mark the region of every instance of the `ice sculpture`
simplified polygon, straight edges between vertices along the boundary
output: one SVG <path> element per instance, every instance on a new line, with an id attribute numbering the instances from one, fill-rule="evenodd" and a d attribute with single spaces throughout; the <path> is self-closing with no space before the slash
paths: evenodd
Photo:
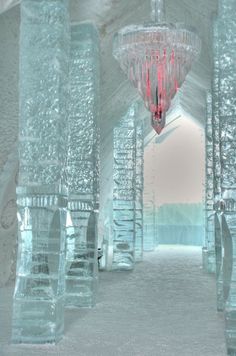
<path id="1" fill-rule="evenodd" d="M 136 118 L 135 123 L 135 132 L 136 136 L 135 141 L 136 148 L 135 155 L 135 262 L 142 261 L 143 255 L 143 186 L 144 188 L 143 181 L 143 177 L 144 161 L 143 163 L 144 155 L 144 133 L 143 120 Z"/>
<path id="2" fill-rule="evenodd" d="M 64 295 L 65 285 L 64 280 L 67 191 L 65 187 L 65 168 L 67 145 L 67 114 L 68 82 L 68 67 L 70 32 L 69 24 L 68 1 L 64 0 L 47 1 L 43 0 L 21 0 L 20 56 L 20 110 L 19 133 L 19 157 L 20 161 L 19 176 L 19 183 L 17 189 L 17 197 L 19 225 L 17 271 L 13 305 L 12 339 L 14 343 L 55 343 L 63 336 L 64 322 Z"/>
<path id="3" fill-rule="evenodd" d="M 133 269 L 135 261 L 135 146 L 136 142 L 135 127 L 136 108 L 134 103 L 130 108 L 125 116 L 120 121 L 118 126 L 114 128 L 114 152 L 113 175 L 113 255 L 112 270 L 124 270 Z"/>
<path id="4" fill-rule="evenodd" d="M 145 148 L 146 152 L 144 153 L 149 155 L 150 160 L 144 160 L 144 179 L 145 183 L 144 192 L 144 212 L 143 210 L 144 218 L 144 228 L 143 247 L 144 251 L 153 251 L 157 243 L 156 242 L 156 220 L 155 197 L 155 191 L 153 188 L 155 185 L 154 180 L 155 182 L 155 173 L 152 164 L 151 166 L 149 161 L 155 162 L 155 143 L 151 142 L 148 147 Z"/>
<path id="5" fill-rule="evenodd" d="M 158 134 L 161 132 L 165 124 L 166 111 L 170 108 L 171 102 L 177 91 L 183 83 L 187 74 L 191 68 L 192 63 L 198 56 L 200 52 L 201 42 L 197 35 L 190 29 L 185 28 L 182 24 L 167 24 L 165 21 L 164 4 L 164 0 L 151 0 L 151 22 L 144 25 L 134 25 L 128 26 L 118 31 L 114 38 L 113 54 L 126 74 L 129 79 L 138 90 L 147 108 L 151 112 L 152 120 L 152 125 Z"/>
<path id="6" fill-rule="evenodd" d="M 213 175 L 213 139 L 212 116 L 212 95 L 209 90 L 206 95 L 206 114 L 205 137 L 205 151 L 206 157 L 205 161 L 206 165 L 205 173 L 206 171 L 205 186 L 205 245 L 203 249 L 203 265 L 206 271 L 210 273 L 214 273 L 216 269 L 215 252 L 215 233 L 214 229 L 215 223 L 214 200 L 213 181 L 214 180 Z"/>
<path id="7" fill-rule="evenodd" d="M 90 307 L 95 304 L 95 300 L 98 274 L 97 273 L 97 224 L 98 202 L 98 190 L 99 186 L 98 177 L 98 149 L 99 145 L 98 134 L 99 103 L 98 99 L 99 95 L 99 40 L 96 28 L 90 23 L 73 24 L 71 31 L 70 87 L 69 118 L 69 137 L 67 171 L 69 195 L 68 202 L 68 206 L 71 216 L 74 229 L 74 233 L 67 236 L 66 253 L 66 306 L 81 307 Z"/>
<path id="8" fill-rule="evenodd" d="M 221 176 L 221 192 L 223 200 L 224 210 L 224 217 L 228 227 L 232 240 L 232 245 L 233 261 L 229 294 L 226 303 L 225 311 L 226 327 L 226 339 L 228 354 L 236 355 L 236 300 L 235 296 L 236 292 L 236 178 L 235 165 L 236 149 L 235 140 L 236 130 L 235 119 L 236 97 L 236 58 L 235 39 L 236 25 L 235 20 L 236 2 L 233 0 L 221 0 L 219 3 L 219 16 L 218 20 L 219 38 L 219 71 L 220 75 L 219 88 L 219 102 L 220 134 Z"/>

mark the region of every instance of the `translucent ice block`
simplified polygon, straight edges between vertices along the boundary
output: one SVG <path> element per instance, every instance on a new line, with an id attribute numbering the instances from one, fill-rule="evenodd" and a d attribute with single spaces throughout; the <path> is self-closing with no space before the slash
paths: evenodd
<path id="1" fill-rule="evenodd" d="M 16 343 L 37 343 L 56 342 L 63 336 L 64 322 L 64 293 L 65 285 L 64 280 L 67 191 L 65 187 L 65 177 L 64 170 L 66 158 L 67 126 L 67 106 L 68 88 L 69 28 L 68 0 L 63 0 L 21 0 L 20 58 L 20 109 L 19 132 L 19 185 L 17 189 L 18 218 L 19 222 L 17 271 L 13 305 L 12 341 Z"/>
<path id="2" fill-rule="evenodd" d="M 98 195 L 99 186 L 98 177 L 98 168 L 99 164 L 98 157 L 99 140 L 98 139 L 99 95 L 99 40 L 96 28 L 90 23 L 71 25 L 71 48 L 70 71 L 70 91 L 69 114 L 69 140 L 67 170 L 69 193 L 69 199 L 68 206 L 71 216 L 74 230 L 74 234 L 68 234 L 67 241 L 66 268 L 66 306 L 75 307 L 92 307 L 95 303 L 97 280 L 97 229 Z"/>
<path id="3" fill-rule="evenodd" d="M 58 208 L 57 200 L 58 196 L 53 197 L 48 195 L 40 198 L 30 196 L 25 194 L 20 199 L 18 190 L 18 214 L 20 218 L 20 229 L 19 238 L 20 244 L 18 254 L 16 286 L 15 287 L 13 309 L 12 341 L 16 343 L 55 343 L 63 336 L 64 326 L 64 269 L 65 261 L 64 257 L 65 253 L 64 249 L 66 232 L 65 227 L 66 209 Z M 48 199 L 55 199 L 55 203 L 48 206 Z"/>

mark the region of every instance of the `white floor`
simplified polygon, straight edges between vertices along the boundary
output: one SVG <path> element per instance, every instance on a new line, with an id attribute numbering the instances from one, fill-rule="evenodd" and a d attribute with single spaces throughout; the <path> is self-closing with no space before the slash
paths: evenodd
<path id="1" fill-rule="evenodd" d="M 106 272 L 100 273 L 100 285 L 97 306 L 91 310 L 66 311 L 65 318 L 65 338 L 56 346 L 44 346 L 10 345 L 10 334 L 12 286 L 0 289 L 0 356 L 39 356 L 44 355 L 53 356 L 222 356 L 226 355 L 224 339 L 224 316 L 216 312 L 215 287 L 214 277 L 203 273 L 201 266 L 201 248 L 170 246 L 161 246 L 156 252 L 145 254 L 144 262 L 137 265 L 134 272 L 110 273 Z"/>

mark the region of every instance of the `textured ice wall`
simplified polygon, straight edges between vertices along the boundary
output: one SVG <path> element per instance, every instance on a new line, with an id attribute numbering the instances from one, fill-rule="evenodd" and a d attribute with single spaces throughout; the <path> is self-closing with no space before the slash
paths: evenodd
<path id="1" fill-rule="evenodd" d="M 17 227 L 16 220 L 16 197 L 15 190 L 18 172 L 18 157 L 15 143 L 18 135 L 18 86 L 19 32 L 20 15 L 19 8 L 15 8 L 0 16 L 0 41 L 1 45 L 0 66 L 0 81 L 1 85 L 0 98 L 0 259 L 1 263 L 0 274 L 0 286 L 5 284 L 10 278 L 15 276 L 15 263 L 16 231 Z"/>
<path id="2" fill-rule="evenodd" d="M 68 0 L 63 0 L 21 0 L 20 56 L 20 107 L 19 130 L 19 179 L 17 189 L 18 218 L 19 222 L 17 270 L 13 307 L 12 340 L 17 343 L 37 343 L 56 342 L 62 337 L 64 326 L 64 300 L 65 280 L 64 276 L 67 196 L 65 176 L 65 168 L 67 148 L 67 114 L 69 41 L 70 43 Z"/>
<path id="3" fill-rule="evenodd" d="M 67 236 L 66 279 L 66 305 L 81 307 L 92 307 L 95 303 L 97 280 L 97 223 L 98 203 L 99 181 L 99 161 L 98 156 L 99 144 L 98 129 L 99 107 L 99 38 L 96 28 L 91 24 L 86 23 L 71 26 L 70 89 L 69 116 L 69 141 L 68 150 L 67 171 L 69 194 L 68 206 L 70 211 L 73 227 L 73 234 Z"/>

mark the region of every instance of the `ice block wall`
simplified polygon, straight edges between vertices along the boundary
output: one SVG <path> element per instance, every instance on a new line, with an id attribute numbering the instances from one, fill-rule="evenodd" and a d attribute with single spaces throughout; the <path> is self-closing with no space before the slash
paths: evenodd
<path id="1" fill-rule="evenodd" d="M 98 158 L 99 140 L 98 126 L 99 108 L 99 40 L 96 28 L 91 23 L 84 23 L 71 26 L 70 89 L 69 116 L 69 140 L 67 170 L 69 194 L 68 207 L 71 215 L 73 230 L 73 234 L 68 233 L 66 249 L 66 305 L 77 307 L 92 307 L 95 303 L 97 280 L 97 224 L 98 202 L 99 180 L 99 162 Z"/>
<path id="2" fill-rule="evenodd" d="M 223 200 L 224 210 L 224 218 L 227 224 L 230 235 L 232 239 L 232 249 L 228 252 L 233 254 L 233 261 L 230 286 L 229 294 L 226 303 L 225 315 L 226 323 L 226 339 L 228 354 L 236 354 L 236 302 L 235 298 L 236 288 L 236 200 L 236 174 L 235 167 L 236 147 L 235 143 L 236 127 L 235 123 L 236 109 L 236 52 L 235 41 L 236 25 L 235 21 L 236 3 L 234 0 L 221 0 L 219 3 L 218 23 L 219 35 L 219 111 L 220 125 L 220 145 L 221 167 L 221 192 Z M 232 257 L 229 254 L 228 258 Z"/>
<path id="3" fill-rule="evenodd" d="M 143 178 L 144 170 L 144 124 L 143 119 L 137 117 L 135 121 L 135 136 L 136 134 L 135 143 L 135 261 L 137 262 L 142 261 L 143 255 L 143 199 L 144 177 Z"/>
<path id="4" fill-rule="evenodd" d="M 119 125 L 114 130 L 114 146 L 113 189 L 113 253 L 112 270 L 124 270 L 133 269 L 135 261 L 135 150 L 136 141 L 135 128 L 135 123 L 136 109 L 134 103 L 130 108 L 125 116 L 121 118 Z"/>
<path id="5" fill-rule="evenodd" d="M 173 204 L 175 203 L 167 204 L 162 205 L 158 208 L 156 213 L 157 223 L 157 227 L 159 239 L 159 244 L 177 244 L 195 246 L 202 246 L 203 242 L 204 228 L 204 203 L 181 203 Z"/>
<path id="6" fill-rule="evenodd" d="M 67 193 L 65 178 L 65 169 L 67 146 L 67 110 L 68 88 L 68 67 L 70 32 L 67 0 L 21 0 L 20 56 L 20 108 L 19 131 L 19 157 L 20 163 L 17 193 L 18 216 L 19 224 L 17 270 L 13 307 L 12 340 L 16 343 L 55 343 L 63 336 L 64 322 L 64 292 L 65 288 L 64 277 Z"/>
<path id="7" fill-rule="evenodd" d="M 210 90 L 206 94 L 206 112 L 205 135 L 205 165 L 206 163 L 205 176 L 205 241 L 203 251 L 203 265 L 204 269 L 210 273 L 214 273 L 216 268 L 215 253 L 215 233 L 214 229 L 215 223 L 214 200 L 214 193 L 213 184 L 214 180 L 213 157 L 213 129 L 212 122 L 213 124 L 212 113 L 212 95 Z"/>

